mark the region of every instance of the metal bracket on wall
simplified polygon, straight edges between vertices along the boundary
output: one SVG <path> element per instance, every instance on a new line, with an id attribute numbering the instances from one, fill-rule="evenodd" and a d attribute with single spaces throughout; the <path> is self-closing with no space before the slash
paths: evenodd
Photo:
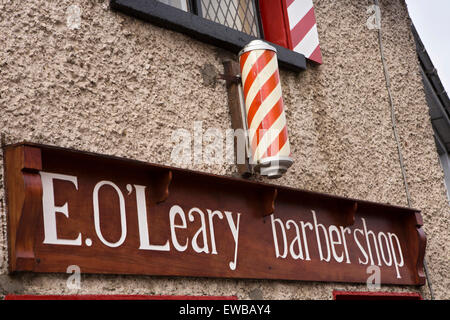
<path id="1" fill-rule="evenodd" d="M 220 74 L 219 75 L 219 79 L 221 79 L 227 81 L 227 83 L 230 82 L 239 85 L 241 81 L 241 79 L 240 75 L 221 74 Z"/>
<path id="2" fill-rule="evenodd" d="M 226 85 L 228 97 L 228 102 L 231 118 L 232 127 L 235 133 L 235 159 L 238 172 L 241 177 L 248 178 L 254 173 L 250 161 L 250 149 L 246 126 L 246 114 L 244 109 L 245 107 L 243 97 L 239 63 L 232 60 L 226 60 L 223 62 L 224 70 L 224 74 L 219 75 L 220 79 L 226 80 Z M 240 145 L 243 141 L 239 141 L 239 132 L 242 133 L 245 143 L 245 148 L 243 151 Z M 243 158 L 241 153 L 245 153 Z"/>

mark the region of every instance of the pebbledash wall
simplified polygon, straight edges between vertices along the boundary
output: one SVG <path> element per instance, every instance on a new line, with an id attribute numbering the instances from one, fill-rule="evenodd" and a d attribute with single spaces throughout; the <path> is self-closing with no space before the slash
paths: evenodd
<path id="1" fill-rule="evenodd" d="M 223 71 L 222 60 L 236 57 L 231 53 L 180 34 L 110 10 L 107 0 L 43 1 L 0 0 L 0 131 L 6 144 L 25 140 L 176 166 L 170 156 L 174 145 L 171 141 L 172 131 L 181 128 L 193 131 L 194 121 L 203 121 L 203 128 L 213 127 L 225 130 L 231 128 L 225 83 L 215 78 Z M 391 123 L 391 114 L 378 43 L 378 32 L 367 27 L 369 1 L 351 0 L 343 1 L 315 0 L 315 9 L 324 63 L 320 66 L 309 65 L 306 71 L 296 73 L 281 69 L 282 85 L 294 164 L 285 176 L 273 183 L 304 189 L 379 202 L 408 206 Z M 413 207 L 421 209 L 428 241 L 426 257 L 436 299 L 449 299 L 449 211 L 442 170 L 439 164 L 408 16 L 404 0 L 381 1 L 383 40 L 401 142 Z M 71 290 L 66 285 L 68 274 L 8 274 L 6 210 L 3 183 L 3 163 L 0 154 L 0 296 L 8 294 L 137 294 L 160 295 L 235 295 L 240 299 L 331 299 L 333 290 L 367 291 L 366 286 L 334 283 L 133 276 L 82 275 L 80 290 Z M 223 175 L 234 175 L 235 166 L 227 164 L 192 164 L 184 165 L 191 169 Z M 66 23 L 66 9 L 74 3 L 82 9 L 81 28 L 71 30 Z M 381 286 L 381 291 L 420 292 L 425 299 L 430 297 L 427 285 L 420 287 Z"/>

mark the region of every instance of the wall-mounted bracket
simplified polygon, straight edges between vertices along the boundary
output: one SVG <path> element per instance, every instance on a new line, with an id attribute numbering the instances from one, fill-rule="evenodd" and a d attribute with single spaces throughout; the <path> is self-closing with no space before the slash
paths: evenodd
<path id="1" fill-rule="evenodd" d="M 344 206 L 343 207 L 344 212 L 346 213 L 345 218 L 346 221 L 344 223 L 345 226 L 352 226 L 355 222 L 355 215 L 358 209 L 358 204 L 355 200 L 355 202 L 348 204 L 348 203 Z"/>
<path id="2" fill-rule="evenodd" d="M 278 190 L 275 188 L 269 188 L 271 189 L 267 189 L 262 192 L 262 200 L 261 198 L 263 209 L 263 217 L 273 214 L 275 210 L 275 202 L 278 194 Z"/>
<path id="3" fill-rule="evenodd" d="M 38 262 L 35 256 L 35 236 L 39 218 L 42 214 L 42 208 L 41 204 L 42 194 L 42 187 L 41 178 L 39 172 L 42 168 L 41 149 L 28 146 L 20 146 L 19 148 L 11 149 L 7 149 L 5 153 L 5 161 L 10 168 L 4 168 L 7 173 L 6 178 L 8 187 L 7 191 L 8 203 L 8 221 L 10 225 L 9 242 L 11 248 L 10 253 L 10 270 L 14 270 L 18 269 L 28 271 L 33 271 L 36 263 Z"/>
<path id="4" fill-rule="evenodd" d="M 226 81 L 232 83 L 236 84 L 240 84 L 241 83 L 241 79 L 240 75 L 223 74 L 219 74 L 218 78 Z"/>
<path id="5" fill-rule="evenodd" d="M 168 198 L 169 194 L 169 187 L 172 180 L 172 172 L 171 170 L 167 170 L 161 174 L 154 180 L 153 184 L 154 184 L 153 188 L 155 196 L 156 203 L 160 203 L 165 201 Z"/>
<path id="6" fill-rule="evenodd" d="M 420 285 L 424 285 L 426 280 L 424 261 L 427 241 L 425 233 L 422 227 L 423 225 L 423 219 L 420 213 L 416 212 L 414 217 L 415 219 L 415 224 L 417 231 L 417 250 L 418 254 L 417 261 L 417 281 Z"/>
<path id="7" fill-rule="evenodd" d="M 250 152 L 247 134 L 246 117 L 243 102 L 242 87 L 240 73 L 240 66 L 236 61 L 230 60 L 223 61 L 224 69 L 224 74 L 220 75 L 220 78 L 226 80 L 226 84 L 228 96 L 228 102 L 231 118 L 231 124 L 236 136 L 235 145 L 235 159 L 239 175 L 242 177 L 247 178 L 251 176 L 253 172 L 253 169 L 250 163 Z M 241 133 L 242 138 L 239 138 L 239 133 Z"/>

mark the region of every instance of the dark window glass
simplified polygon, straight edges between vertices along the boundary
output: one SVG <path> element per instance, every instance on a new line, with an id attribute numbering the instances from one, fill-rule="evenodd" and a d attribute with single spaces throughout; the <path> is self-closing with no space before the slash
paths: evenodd
<path id="1" fill-rule="evenodd" d="M 157 0 L 160 2 L 177 8 L 187 12 L 198 13 L 193 9 L 196 5 L 200 6 L 198 14 L 204 18 L 256 37 L 260 37 L 257 12 L 255 0 Z"/>
<path id="2" fill-rule="evenodd" d="M 203 17 L 231 28 L 248 34 L 256 37 L 260 37 L 257 14 L 257 12 L 254 0 L 201 0 L 201 11 Z"/>

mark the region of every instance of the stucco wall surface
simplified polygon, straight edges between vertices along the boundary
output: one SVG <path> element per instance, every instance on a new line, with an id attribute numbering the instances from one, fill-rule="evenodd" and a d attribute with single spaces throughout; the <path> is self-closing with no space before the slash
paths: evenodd
<path id="1" fill-rule="evenodd" d="M 171 141 L 173 131 L 181 128 L 193 131 L 194 121 L 203 121 L 203 128 L 214 127 L 225 131 L 231 127 L 224 81 L 216 80 L 224 59 L 235 58 L 231 53 L 185 36 L 110 10 L 106 0 L 43 1 L 0 0 L 0 131 L 7 144 L 26 140 L 175 166 L 170 156 L 174 145 Z M 379 51 L 377 32 L 367 27 L 367 9 L 371 1 L 349 0 L 342 1 L 314 0 L 324 64 L 320 66 L 308 65 L 308 70 L 298 73 L 282 70 L 281 75 L 291 146 L 295 163 L 286 175 L 274 183 L 298 188 L 403 206 L 407 205 L 396 145 L 392 134 L 390 108 Z M 413 207 L 422 210 L 428 242 L 426 256 L 436 298 L 449 299 L 449 209 L 418 66 L 406 5 L 401 0 L 381 1 L 383 37 L 396 115 Z M 0 154 L 0 294 L 148 294 L 181 295 L 236 295 L 241 299 L 331 299 L 333 289 L 366 290 L 365 285 L 302 282 L 124 276 L 83 275 L 81 289 L 74 291 L 66 287 L 67 274 L 42 275 L 27 273 L 8 276 L 5 206 L 2 159 Z M 232 176 L 235 170 L 234 165 L 185 163 L 185 168 Z M 68 29 L 66 10 L 73 3 L 82 9 L 80 29 Z M 421 292 L 425 298 L 429 297 L 428 288 L 382 286 L 381 291 L 406 291 Z"/>

